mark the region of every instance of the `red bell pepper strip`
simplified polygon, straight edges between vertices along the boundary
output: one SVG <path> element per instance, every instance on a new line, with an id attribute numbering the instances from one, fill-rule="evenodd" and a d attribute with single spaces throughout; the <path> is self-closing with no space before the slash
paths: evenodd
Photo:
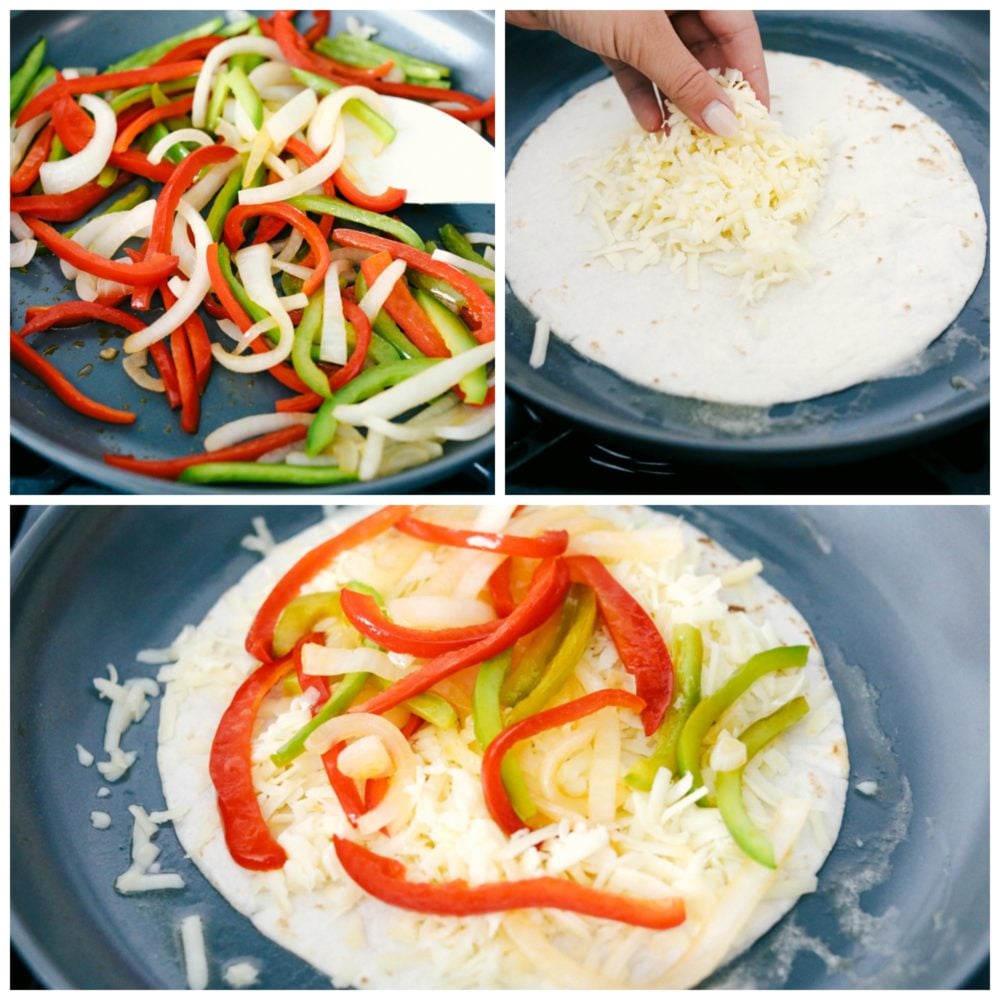
<path id="1" fill-rule="evenodd" d="M 674 898 L 658 900 L 634 899 L 550 876 L 504 882 L 494 882 L 472 887 L 462 880 L 440 883 L 416 883 L 408 881 L 405 866 L 398 861 L 375 853 L 361 845 L 334 835 L 333 842 L 339 860 L 346 874 L 365 892 L 386 904 L 411 911 L 458 917 L 517 909 L 559 909 L 653 929 L 665 929 L 676 926 L 685 920 L 684 901 Z"/>
<path id="2" fill-rule="evenodd" d="M 498 627 L 487 637 L 457 650 L 441 654 L 364 703 L 349 710 L 379 714 L 428 689 L 438 682 L 464 668 L 481 662 L 505 650 L 514 644 L 518 638 L 540 626 L 563 601 L 569 586 L 569 576 L 563 560 L 555 559 L 542 562 L 537 569 L 531 585 L 523 600 L 506 619 L 502 619 Z"/>
<path id="3" fill-rule="evenodd" d="M 502 623 L 502 619 L 472 626 L 431 630 L 408 628 L 391 621 L 381 612 L 376 601 L 371 596 L 343 588 L 341 592 L 341 608 L 350 623 L 363 635 L 391 652 L 402 653 L 423 658 L 429 658 L 466 647 L 493 634 Z"/>
<path id="4" fill-rule="evenodd" d="M 287 12 L 279 11 L 274 14 L 270 22 L 274 39 L 280 45 L 285 61 L 298 68 L 317 73 L 342 84 L 358 83 L 369 84 L 376 81 L 379 76 L 384 76 L 392 66 L 392 62 L 371 69 L 348 66 L 314 52 L 310 49 L 307 41 L 295 28 Z"/>
<path id="5" fill-rule="evenodd" d="M 392 319 L 399 325 L 414 344 L 426 355 L 432 357 L 449 357 L 450 353 L 440 333 L 412 295 L 404 279 L 400 278 L 394 285 L 383 307 Z M 369 290 L 392 260 L 391 253 L 380 251 L 361 262 L 361 271 Z"/>
<path id="6" fill-rule="evenodd" d="M 24 221 L 40 240 L 59 258 L 65 260 L 80 270 L 89 274 L 130 285 L 142 285 L 157 284 L 166 280 L 175 271 L 178 260 L 176 256 L 159 255 L 138 263 L 113 261 L 95 254 L 62 235 L 52 227 L 35 218 L 25 216 Z"/>
<path id="7" fill-rule="evenodd" d="M 407 517 L 397 526 L 400 531 L 419 539 L 437 544 L 539 559 L 563 555 L 569 542 L 569 533 L 562 530 L 544 532 L 536 537 L 530 537 L 452 528 L 418 519 L 414 517 Z"/>
<path id="8" fill-rule="evenodd" d="M 495 336 L 495 309 L 493 301 L 467 274 L 407 244 L 351 229 L 335 229 L 332 234 L 335 241 L 343 246 L 370 250 L 374 253 L 383 250 L 388 251 L 395 258 L 404 260 L 410 266 L 421 272 L 448 282 L 465 298 L 468 309 L 474 320 L 472 334 L 481 343 L 493 341 Z"/>
<path id="9" fill-rule="evenodd" d="M 378 536 L 409 514 L 411 508 L 404 505 L 384 508 L 350 526 L 337 535 L 316 547 L 299 559 L 276 584 L 262 605 L 249 629 L 245 646 L 249 653 L 262 661 L 271 660 L 273 653 L 271 645 L 275 626 L 286 605 L 295 598 L 306 584 L 340 554 Z M 304 434 L 306 428 L 297 426 Z"/>
<path id="10" fill-rule="evenodd" d="M 146 253 L 146 260 L 171 248 L 174 219 L 181 198 L 205 167 L 230 160 L 238 154 L 232 148 L 224 145 L 214 145 L 201 148 L 189 154 L 174 170 L 158 196 Z M 152 288 L 136 289 L 132 301 L 133 309 L 148 309 L 151 302 Z"/>
<path id="11" fill-rule="evenodd" d="M 487 747 L 483 757 L 481 772 L 486 805 L 495 822 L 510 836 L 526 826 L 513 809 L 502 779 L 501 766 L 505 755 L 515 744 L 543 732 L 575 721 L 606 707 L 617 707 L 630 709 L 638 713 L 644 710 L 645 702 L 637 695 L 622 690 L 606 689 L 591 693 L 574 700 L 533 715 L 502 730 Z"/>
<path id="12" fill-rule="evenodd" d="M 329 384 L 331 391 L 335 391 L 348 383 L 362 371 L 372 339 L 372 332 L 370 323 L 366 315 L 351 299 L 344 297 L 342 301 L 344 316 L 354 329 L 356 337 L 355 347 L 347 363 L 329 377 Z"/>
<path id="13" fill-rule="evenodd" d="M 203 393 L 207 385 L 212 371 L 213 359 L 210 340 L 203 321 L 196 311 L 185 321 L 184 326 L 189 344 L 195 371 L 195 378 L 199 393 Z"/>
<path id="14" fill-rule="evenodd" d="M 310 391 L 276 401 L 275 406 L 276 412 L 311 412 L 317 409 L 323 402 L 323 397 Z"/>
<path id="15" fill-rule="evenodd" d="M 189 95 L 165 105 L 150 108 L 134 118 L 123 128 L 119 132 L 116 138 L 113 149 L 117 152 L 125 152 L 142 132 L 161 121 L 189 112 L 193 104 L 193 95 Z"/>
<path id="16" fill-rule="evenodd" d="M 10 199 L 10 212 L 54 222 L 71 222 L 80 218 L 132 179 L 124 174 L 120 174 L 109 187 L 103 187 L 95 180 L 73 191 L 59 195 L 29 195 L 14 197 Z"/>
<path id="17" fill-rule="evenodd" d="M 474 96 L 460 91 L 397 82 L 385 81 L 380 79 L 367 82 L 367 86 L 379 93 L 423 101 L 454 101 L 465 105 L 471 108 L 480 104 L 479 99 Z"/>
<path id="18" fill-rule="evenodd" d="M 264 219 L 259 223 L 253 238 L 252 243 L 256 245 L 263 243 L 268 243 L 277 238 L 287 224 L 281 219 L 273 216 Z"/>
<path id="19" fill-rule="evenodd" d="M 508 557 L 494 571 L 489 578 L 487 586 L 495 612 L 500 617 L 505 617 L 510 614 L 515 605 L 511 590 L 511 582 L 512 558 Z"/>
<path id="20" fill-rule="evenodd" d="M 154 165 L 149 160 L 145 153 L 135 150 L 129 150 L 123 153 L 113 152 L 109 160 L 109 164 L 136 175 L 160 183 L 166 183 L 173 175 L 175 167 L 168 162 L 162 162 Z"/>
<path id="21" fill-rule="evenodd" d="M 176 368 L 168 346 L 163 339 L 149 346 L 148 352 L 164 384 L 165 393 L 168 404 L 171 409 L 178 409 L 182 404 L 179 380 Z"/>
<path id="22" fill-rule="evenodd" d="M 314 271 L 303 283 L 302 292 L 310 297 L 322 283 L 329 267 L 330 259 L 329 247 L 318 226 L 299 210 L 283 202 L 271 202 L 254 205 L 235 205 L 227 215 L 223 233 L 226 244 L 231 252 L 236 250 L 244 243 L 245 236 L 242 226 L 247 219 L 259 216 L 272 216 L 283 220 L 301 233 L 310 247 L 315 261 Z"/>
<path id="23" fill-rule="evenodd" d="M 181 409 L 181 418 L 180 423 L 182 430 L 192 434 L 197 432 L 200 416 L 200 399 L 192 354 L 185 327 L 183 323 L 171 333 L 169 339 L 169 349 L 176 373 Z M 178 301 L 165 283 L 159 290 L 165 309 L 170 309 Z"/>
<path id="24" fill-rule="evenodd" d="M 495 112 L 495 94 L 482 102 L 463 109 L 445 108 L 439 109 L 459 120 L 469 122 L 493 116 Z M 448 92 L 445 92 L 444 100 L 448 100 Z"/>
<path id="25" fill-rule="evenodd" d="M 179 44 L 153 63 L 153 66 L 165 65 L 195 58 L 204 58 L 218 44 L 225 40 L 217 35 L 207 35 L 185 41 Z"/>
<path id="26" fill-rule="evenodd" d="M 198 74 L 202 66 L 202 60 L 195 60 L 123 71 L 118 73 L 84 76 L 71 80 L 60 80 L 36 94 L 24 107 L 18 116 L 16 124 L 20 125 L 41 113 L 50 110 L 58 99 L 65 95 L 76 95 L 131 88 L 148 84 L 171 81 Z"/>
<path id="27" fill-rule="evenodd" d="M 381 195 L 373 195 L 361 190 L 351 181 L 341 167 L 333 174 L 336 187 L 345 200 L 361 208 L 383 214 L 396 210 L 405 203 L 407 191 L 389 186 Z"/>
<path id="28" fill-rule="evenodd" d="M 54 125 L 50 122 L 39 133 L 30 149 L 10 178 L 10 190 L 12 194 L 20 194 L 30 188 L 39 177 L 41 166 L 48 160 L 55 135 Z"/>
<path id="29" fill-rule="evenodd" d="M 286 143 L 285 149 L 291 153 L 307 167 L 315 165 L 320 159 L 319 155 L 306 143 L 292 136 Z M 320 219 L 317 224 L 324 239 L 328 241 L 335 220 L 333 216 L 324 214 Z M 336 191 L 333 177 L 328 177 L 323 181 L 321 186 L 324 193 L 331 197 L 336 197 Z"/>
<path id="30" fill-rule="evenodd" d="M 598 559 L 592 556 L 571 556 L 567 560 L 572 580 L 592 586 L 597 598 L 599 610 L 625 667 L 635 678 L 637 695 L 645 702 L 642 718 L 646 735 L 651 737 L 658 727 L 671 701 L 673 690 L 673 666 L 669 652 L 661 634 L 647 612 Z"/>
<path id="31" fill-rule="evenodd" d="M 331 20 L 331 12 L 328 10 L 313 11 L 314 23 L 304 34 L 304 38 L 308 46 L 312 47 L 319 39 L 327 34 Z"/>
<path id="32" fill-rule="evenodd" d="M 104 459 L 107 464 L 135 473 L 163 479 L 176 479 L 187 467 L 208 462 L 229 462 L 252 461 L 275 449 L 292 443 L 305 437 L 307 428 L 302 425 L 295 425 L 228 448 L 174 459 L 158 460 L 140 459 L 129 455 L 105 454 Z"/>
<path id="33" fill-rule="evenodd" d="M 211 779 L 216 791 L 218 808 L 227 846 L 234 861 L 242 867 L 260 871 L 274 870 L 283 867 L 287 854 L 268 829 L 257 800 L 253 780 L 251 750 L 253 730 L 260 706 L 271 691 L 294 667 L 294 654 L 277 661 L 261 665 L 241 684 L 219 722 L 210 751 L 209 770 Z"/>
<path id="34" fill-rule="evenodd" d="M 12 331 L 10 348 L 12 359 L 44 382 L 63 403 L 80 413 L 91 418 L 117 424 L 131 424 L 137 419 L 134 413 L 115 409 L 90 399 L 80 391 L 46 359 Z"/>
<path id="35" fill-rule="evenodd" d="M 20 338 L 55 327 L 67 327 L 89 322 L 101 322 L 113 324 L 131 332 L 138 332 L 146 325 L 139 319 L 124 311 L 95 302 L 71 301 L 44 307 L 30 307 L 27 311 L 27 321 L 17 334 Z"/>

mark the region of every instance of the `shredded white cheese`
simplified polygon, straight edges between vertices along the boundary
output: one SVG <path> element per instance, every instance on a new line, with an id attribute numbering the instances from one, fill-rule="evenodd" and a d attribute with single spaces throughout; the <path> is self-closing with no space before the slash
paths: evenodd
<path id="1" fill-rule="evenodd" d="M 101 786 L 96 792 L 96 796 L 100 798 L 104 798 L 110 796 L 111 792 L 110 789 L 105 786 Z"/>
<path id="2" fill-rule="evenodd" d="M 747 760 L 747 750 L 744 743 L 730 734 L 728 730 L 722 730 L 711 751 L 710 758 L 710 767 L 717 772 L 734 770 L 744 765 Z"/>
<path id="3" fill-rule="evenodd" d="M 92 826 L 96 829 L 107 829 L 111 824 L 111 816 L 106 812 L 95 810 L 90 813 L 90 821 Z"/>
<path id="4" fill-rule="evenodd" d="M 158 831 L 158 821 L 170 817 L 165 813 L 148 814 L 141 806 L 132 805 L 128 808 L 134 819 L 131 848 L 131 866 L 115 880 L 115 887 L 118 892 L 125 894 L 166 889 L 179 889 L 184 887 L 185 883 L 180 874 L 160 872 L 157 860 L 161 849 L 151 842 Z"/>
<path id="5" fill-rule="evenodd" d="M 688 289 L 697 290 L 702 257 L 716 272 L 740 278 L 740 291 L 745 303 L 758 302 L 772 286 L 808 272 L 811 260 L 797 238 L 799 227 L 814 215 L 825 178 L 829 147 L 820 128 L 800 139 L 789 136 L 758 100 L 738 70 L 711 71 L 733 104 L 741 130 L 734 138 L 725 138 L 700 130 L 674 105 L 668 102 L 667 133 L 632 132 L 620 141 L 607 159 L 588 168 L 582 177 L 589 193 L 589 211 L 603 237 L 595 256 L 606 258 L 613 267 L 636 272 L 665 260 L 674 269 L 684 268 Z"/>
<path id="6" fill-rule="evenodd" d="M 149 698 L 159 695 L 159 686 L 153 679 L 141 677 L 133 678 L 118 684 L 118 675 L 114 665 L 108 664 L 108 678 L 96 677 L 93 682 L 101 697 L 111 701 L 105 730 L 104 749 L 109 756 L 109 760 L 98 762 L 97 769 L 107 781 L 116 781 L 123 777 L 136 759 L 136 751 L 122 751 L 120 744 L 122 737 L 132 724 L 141 721 L 150 707 Z"/>
<path id="7" fill-rule="evenodd" d="M 256 985 L 259 975 L 259 970 L 254 964 L 248 961 L 234 962 L 227 966 L 223 973 L 223 978 L 227 985 L 236 989 L 248 988 Z"/>
<path id="8" fill-rule="evenodd" d="M 539 368 L 545 363 L 551 330 L 550 325 L 545 319 L 539 318 L 536 322 L 533 343 L 529 363 L 532 368 Z"/>
<path id="9" fill-rule="evenodd" d="M 202 990 L 207 988 L 209 980 L 208 963 L 201 917 L 195 913 L 182 918 L 180 930 L 188 988 Z"/>
<path id="10" fill-rule="evenodd" d="M 879 786 L 877 782 L 870 780 L 865 780 L 855 784 L 855 790 L 864 795 L 869 796 L 874 796 L 878 791 Z"/>
<path id="11" fill-rule="evenodd" d="M 241 546 L 250 551 L 258 553 L 266 557 L 275 547 L 275 540 L 267 525 L 266 520 L 263 516 L 256 516 L 252 519 L 253 533 L 246 536 L 241 540 Z"/>
<path id="12" fill-rule="evenodd" d="M 85 767 L 90 767 L 94 761 L 94 755 L 80 744 L 78 742 L 75 746 L 78 762 Z"/>

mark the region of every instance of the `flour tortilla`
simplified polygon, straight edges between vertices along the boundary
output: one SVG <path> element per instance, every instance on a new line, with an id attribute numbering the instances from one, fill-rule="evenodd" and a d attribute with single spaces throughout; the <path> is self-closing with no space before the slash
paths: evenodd
<path id="1" fill-rule="evenodd" d="M 507 174 L 507 278 L 516 296 L 576 350 L 633 381 L 667 393 L 727 404 L 765 406 L 811 398 L 890 374 L 922 351 L 951 324 L 976 286 L 985 264 L 986 221 L 977 189 L 953 141 L 935 121 L 889 89 L 855 70 L 792 54 L 767 53 L 773 112 L 791 136 L 804 136 L 821 124 L 831 147 L 828 178 L 815 217 L 800 230 L 800 241 L 813 260 L 810 280 L 796 278 L 774 288 L 754 307 L 741 302 L 738 280 L 701 266 L 699 290 L 686 289 L 683 269 L 671 272 L 668 260 L 635 274 L 614 271 L 608 262 L 590 255 L 603 242 L 587 213 L 578 214 L 580 162 L 600 162 L 624 133 L 638 129 L 615 82 L 609 78 L 576 94 L 528 136 Z M 824 232 L 841 202 L 856 198 L 860 211 Z"/>
<path id="2" fill-rule="evenodd" d="M 794 765 L 771 779 L 779 801 L 764 813 L 783 812 L 792 847 L 776 876 L 739 853 L 714 810 L 689 809 L 697 814 L 709 868 L 716 864 L 733 874 L 724 892 L 704 898 L 692 890 L 691 873 L 686 874 L 688 921 L 665 933 L 554 911 L 523 911 L 461 919 L 430 917 L 392 908 L 366 896 L 344 876 L 328 843 L 330 832 L 354 837 L 325 781 L 317 781 L 312 794 L 321 798 L 324 830 L 319 854 L 294 822 L 278 835 L 290 858 L 281 872 L 248 872 L 233 862 L 224 841 L 208 771 L 209 747 L 220 717 L 243 678 L 257 665 L 242 647 L 253 614 L 280 575 L 307 550 L 336 533 L 359 514 L 347 514 L 318 525 L 277 548 L 219 600 L 201 624 L 178 639 L 179 661 L 169 668 L 161 712 L 158 760 L 167 807 L 178 816 L 173 823 L 187 854 L 222 895 L 268 937 L 328 975 L 336 986 L 446 988 L 692 986 L 751 944 L 815 884 L 815 875 L 835 842 L 843 814 L 849 764 L 840 707 L 809 626 L 789 602 L 757 576 L 717 592 L 726 615 L 743 616 L 741 629 L 765 628 L 769 643 L 807 643 L 813 646 L 805 669 L 775 680 L 782 700 L 802 692 L 811 704 L 808 718 L 784 735 L 779 750 Z M 682 546 L 675 565 L 707 577 L 741 565 L 734 557 L 689 525 L 643 509 L 597 510 L 622 527 L 674 531 Z M 470 858 L 469 829 L 454 830 L 441 816 L 438 849 L 450 858 Z M 733 937 L 713 943 L 711 930 L 727 919 L 735 921 Z M 474 820 L 505 847 L 509 844 L 483 813 Z M 257 733 L 254 761 L 267 760 L 267 734 Z M 359 567 L 355 560 L 333 568 L 343 584 Z M 383 838 L 371 842 L 372 849 L 392 854 Z M 322 776 L 322 765 L 314 755 L 307 765 Z M 705 625 L 707 663 L 714 641 Z M 328 589 L 333 577 L 327 576 L 314 589 Z M 266 814 L 274 803 L 262 797 Z M 763 899 L 752 898 L 753 882 Z M 571 836 L 588 836 L 585 826 Z M 477 775 L 471 786 L 479 799 Z M 412 870 L 415 860 L 401 857 Z"/>

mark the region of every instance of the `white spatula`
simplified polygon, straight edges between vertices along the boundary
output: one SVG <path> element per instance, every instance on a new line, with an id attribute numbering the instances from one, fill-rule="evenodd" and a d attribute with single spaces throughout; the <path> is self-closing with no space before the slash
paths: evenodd
<path id="1" fill-rule="evenodd" d="M 407 190 L 407 203 L 419 204 L 454 203 L 493 203 L 495 199 L 495 151 L 493 146 L 469 126 L 436 108 L 403 98 L 383 96 L 381 100 L 387 107 L 386 117 L 391 121 L 397 133 L 395 140 L 381 150 L 369 131 L 345 118 L 348 131 L 347 157 L 367 190 L 377 193 L 390 186 Z"/>

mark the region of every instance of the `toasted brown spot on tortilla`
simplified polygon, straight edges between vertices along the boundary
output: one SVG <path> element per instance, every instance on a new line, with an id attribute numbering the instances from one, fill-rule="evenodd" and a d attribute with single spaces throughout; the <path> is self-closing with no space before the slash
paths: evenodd
<path id="1" fill-rule="evenodd" d="M 890 127 L 895 130 L 906 130 L 907 126 L 903 124 L 893 123 Z"/>
<path id="2" fill-rule="evenodd" d="M 904 303 L 902 308 L 906 311 L 910 311 L 911 307 L 909 303 Z"/>
<path id="3" fill-rule="evenodd" d="M 731 604 L 727 606 L 729 611 L 735 613 L 746 613 L 746 607 L 739 605 Z"/>

